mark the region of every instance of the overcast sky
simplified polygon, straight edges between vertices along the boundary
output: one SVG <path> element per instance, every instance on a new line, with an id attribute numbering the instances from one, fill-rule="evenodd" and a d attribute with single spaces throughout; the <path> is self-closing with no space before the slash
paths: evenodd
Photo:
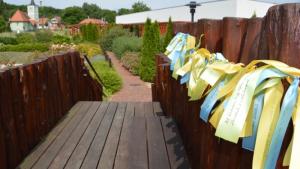
<path id="1" fill-rule="evenodd" d="M 42 0 L 44 6 L 52 6 L 56 8 L 63 8 L 76 5 L 76 6 L 80 6 L 85 2 L 98 4 L 101 8 L 116 10 L 120 8 L 130 8 L 133 3 L 139 1 L 137 0 Z M 188 3 L 191 0 L 142 0 L 152 9 L 156 9 L 174 6 L 181 5 Z M 29 4 L 31 0 L 4 0 L 4 2 L 5 2 L 13 4 Z M 300 2 L 300 0 L 266 0 L 264 1 L 269 1 L 277 3 L 294 2 Z M 198 2 L 208 1 L 210 0 L 195 0 Z M 35 0 L 36 4 L 40 4 L 40 0 Z"/>

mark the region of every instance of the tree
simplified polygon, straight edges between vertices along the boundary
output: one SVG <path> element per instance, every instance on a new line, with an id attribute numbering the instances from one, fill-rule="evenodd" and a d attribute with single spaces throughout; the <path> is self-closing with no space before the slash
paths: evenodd
<path id="1" fill-rule="evenodd" d="M 159 25 L 157 21 L 155 21 L 152 25 L 152 30 L 153 38 L 154 38 L 153 40 L 154 44 L 153 42 L 153 47 L 155 54 L 159 53 L 160 52 L 162 47 L 160 39 L 160 29 Z"/>
<path id="2" fill-rule="evenodd" d="M 252 18 L 256 18 L 257 17 L 255 9 L 251 17 Z"/>
<path id="3" fill-rule="evenodd" d="M 104 18 L 107 22 L 112 23 L 116 22 L 115 21 L 115 18 L 117 14 L 116 11 L 109 10 L 105 9 L 102 9 L 102 18 Z"/>
<path id="4" fill-rule="evenodd" d="M 170 16 L 167 27 L 167 32 L 166 32 L 163 44 L 163 49 L 164 51 L 172 39 L 173 37 L 173 24 Z"/>
<path id="5" fill-rule="evenodd" d="M 132 10 L 130 9 L 124 8 L 120 8 L 117 13 L 119 15 L 123 15 L 132 13 Z"/>
<path id="6" fill-rule="evenodd" d="M 61 16 L 63 12 L 63 10 L 62 9 L 58 9 L 51 7 L 43 6 L 39 8 L 39 12 L 41 17 L 53 18 L 53 17 L 57 16 Z"/>
<path id="7" fill-rule="evenodd" d="M 2 16 L 0 16 L 0 32 L 2 32 L 6 31 L 7 26 L 6 23 L 6 22 Z"/>
<path id="8" fill-rule="evenodd" d="M 82 7 L 82 8 L 86 15 L 92 18 L 102 19 L 101 18 L 102 16 L 101 9 L 98 5 L 94 4 L 92 4 L 84 3 Z"/>
<path id="9" fill-rule="evenodd" d="M 160 46 L 159 29 L 158 23 L 156 22 L 152 24 L 150 19 L 148 18 L 145 24 L 144 31 L 143 39 L 143 43 L 141 53 L 141 60 L 139 72 L 142 80 L 151 82 L 153 79 L 155 72 L 155 56 L 159 51 Z"/>
<path id="10" fill-rule="evenodd" d="M 67 24 L 76 24 L 78 23 L 85 18 L 86 18 L 86 15 L 82 9 L 83 8 L 77 7 L 73 6 L 75 7 L 69 7 L 64 10 L 62 17 L 63 22 Z"/>
<path id="11" fill-rule="evenodd" d="M 145 11 L 149 11 L 150 9 L 144 2 L 140 1 L 137 2 L 132 5 L 132 13 L 141 12 Z"/>

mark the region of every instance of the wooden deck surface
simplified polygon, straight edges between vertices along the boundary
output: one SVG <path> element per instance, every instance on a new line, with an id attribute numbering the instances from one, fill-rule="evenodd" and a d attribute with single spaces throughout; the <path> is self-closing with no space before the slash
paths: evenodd
<path id="1" fill-rule="evenodd" d="M 44 169 L 48 168 L 53 169 L 60 169 L 64 168 L 71 169 L 135 169 L 186 169 L 190 168 L 182 142 L 175 123 L 172 119 L 162 116 L 162 112 L 159 103 L 155 102 L 126 103 L 106 102 L 78 102 L 70 111 L 67 115 L 48 135 L 33 151 L 23 162 L 19 167 L 22 169 Z"/>

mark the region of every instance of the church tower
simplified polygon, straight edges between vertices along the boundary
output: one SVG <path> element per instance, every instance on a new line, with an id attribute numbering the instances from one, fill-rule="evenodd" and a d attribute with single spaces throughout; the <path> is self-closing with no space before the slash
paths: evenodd
<path id="1" fill-rule="evenodd" d="M 30 18 L 31 19 L 38 21 L 39 19 L 39 12 L 38 5 L 35 4 L 34 0 L 31 0 L 31 2 L 27 7 L 27 11 L 28 15 Z"/>

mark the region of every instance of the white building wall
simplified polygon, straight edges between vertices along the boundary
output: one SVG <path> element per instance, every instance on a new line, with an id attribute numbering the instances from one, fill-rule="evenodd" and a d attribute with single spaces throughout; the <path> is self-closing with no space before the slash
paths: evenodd
<path id="1" fill-rule="evenodd" d="M 12 31 L 13 32 L 20 33 L 22 32 L 31 31 L 33 30 L 33 26 L 28 22 L 12 22 L 10 23 L 10 27 Z"/>
<path id="2" fill-rule="evenodd" d="M 197 7 L 195 15 L 195 21 L 199 19 L 205 18 L 210 19 L 221 19 L 224 17 L 244 17 L 248 18 L 252 16 L 252 15 L 255 10 L 258 17 L 263 17 L 266 13 L 269 7 L 273 6 L 275 4 L 251 0 L 226 0 L 228 1 L 223 1 L 207 3 L 201 5 Z M 116 24 L 121 24 L 144 23 L 148 17 L 153 20 L 157 20 L 159 22 L 167 22 L 169 17 L 171 16 L 173 21 L 190 21 L 191 19 L 190 9 L 186 5 L 181 7 L 161 9 L 143 12 L 125 15 L 117 16 L 116 19 Z"/>
<path id="3" fill-rule="evenodd" d="M 28 15 L 31 19 L 38 20 L 39 20 L 39 13 L 38 6 L 34 5 L 31 5 L 27 6 L 27 11 Z"/>
<path id="4" fill-rule="evenodd" d="M 195 21 L 199 19 L 205 18 L 210 19 L 221 19 L 224 17 L 236 17 L 237 15 L 237 1 L 235 0 L 227 0 L 229 1 L 224 1 L 208 3 L 202 4 L 202 5 L 197 7 L 196 10 L 195 17 Z M 189 19 L 186 21 L 190 21 L 190 13 L 187 14 L 189 14 Z"/>
<path id="5" fill-rule="evenodd" d="M 252 16 L 255 11 L 257 17 L 264 17 L 266 13 L 271 6 L 275 5 L 275 4 L 258 1 L 248 0 L 238 0 L 237 3 L 238 4 L 237 13 L 238 16 L 248 18 Z"/>

